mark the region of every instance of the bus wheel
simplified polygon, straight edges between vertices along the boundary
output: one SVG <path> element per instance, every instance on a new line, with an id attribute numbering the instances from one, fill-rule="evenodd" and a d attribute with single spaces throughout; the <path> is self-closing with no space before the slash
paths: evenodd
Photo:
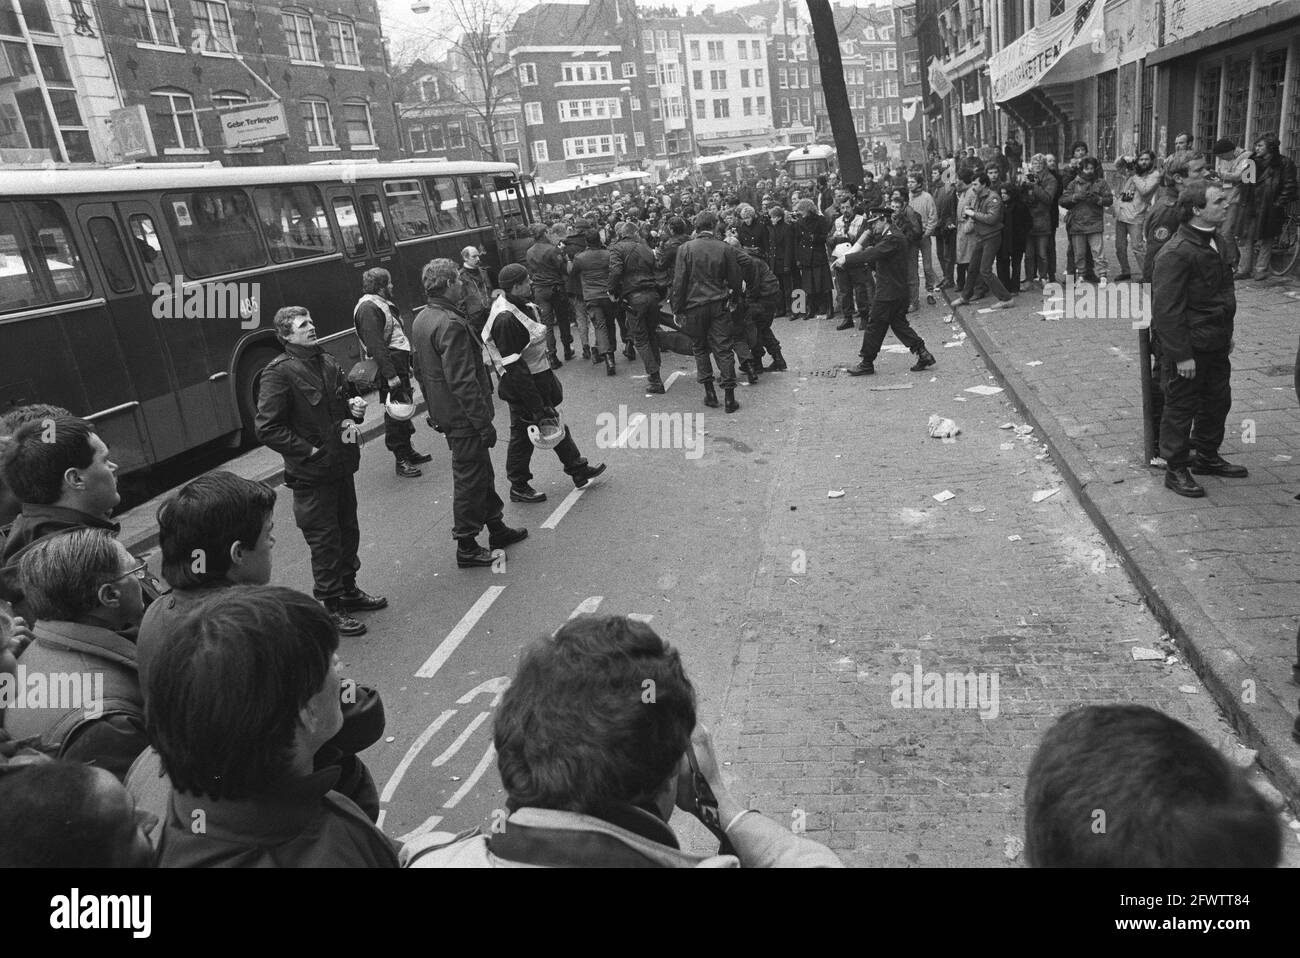
<path id="1" fill-rule="evenodd" d="M 255 420 L 257 409 L 257 397 L 254 387 L 256 376 L 280 352 L 273 347 L 263 346 L 250 349 L 241 359 L 237 376 L 237 402 L 241 423 L 241 439 L 244 446 L 257 445 Z"/>

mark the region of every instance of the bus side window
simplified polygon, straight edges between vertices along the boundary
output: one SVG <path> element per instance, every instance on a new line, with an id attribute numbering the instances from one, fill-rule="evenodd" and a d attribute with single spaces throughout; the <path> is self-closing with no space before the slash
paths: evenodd
<path id="1" fill-rule="evenodd" d="M 136 286 L 129 259 L 121 240 L 117 225 L 113 220 L 103 216 L 89 218 L 88 230 L 100 265 L 104 272 L 109 287 L 114 293 L 123 294 L 133 291 Z"/>
<path id="2" fill-rule="evenodd" d="M 335 252 L 335 242 L 329 226 L 320 192 L 313 185 L 292 185 L 286 186 L 254 189 L 254 197 L 262 228 L 271 249 L 272 258 L 278 263 Z"/>
<path id="3" fill-rule="evenodd" d="M 49 300 L 40 290 L 34 257 L 25 238 L 13 204 L 1 203 L 0 208 L 0 312 L 8 312 L 42 305 Z"/>
<path id="4" fill-rule="evenodd" d="M 355 205 L 350 197 L 334 197 L 333 202 L 334 213 L 343 238 L 345 252 L 352 256 L 363 256 L 366 252 L 366 244 L 362 227 L 358 219 Z"/>
<path id="5" fill-rule="evenodd" d="M 171 282 L 172 274 L 152 217 L 145 214 L 135 214 L 130 217 L 129 223 L 134 244 L 144 267 L 145 275 L 151 285 Z"/>
<path id="6" fill-rule="evenodd" d="M 90 295 L 91 285 L 81 258 L 73 241 L 71 231 L 61 208 L 54 202 L 31 202 L 23 204 L 23 210 L 29 221 L 38 260 L 43 260 L 53 286 L 55 302 L 81 299 Z"/>
<path id="7" fill-rule="evenodd" d="M 438 232 L 451 232 L 464 229 L 466 225 L 455 181 L 452 177 L 436 177 L 428 180 L 431 206 L 435 212 Z"/>
<path id="8" fill-rule="evenodd" d="M 361 200 L 363 215 L 370 225 L 372 240 L 377 251 L 385 251 L 391 249 L 391 245 L 382 207 L 377 194 L 369 193 L 362 193 Z"/>
<path id="9" fill-rule="evenodd" d="M 490 225 L 492 220 L 488 211 L 487 191 L 482 177 L 478 175 L 470 175 L 461 178 L 460 185 L 463 196 L 468 198 L 466 205 L 466 218 L 469 225 L 481 226 Z"/>
<path id="10" fill-rule="evenodd" d="M 195 279 L 267 265 L 256 222 L 248 200 L 243 191 L 213 189 L 181 193 L 167 193 L 163 198 L 164 215 L 172 232 L 187 276 Z"/>
<path id="11" fill-rule="evenodd" d="M 430 235 L 433 231 L 421 188 L 419 180 L 402 180 L 400 181 L 385 181 L 384 187 L 390 217 L 393 221 L 397 239 L 401 240 Z"/>

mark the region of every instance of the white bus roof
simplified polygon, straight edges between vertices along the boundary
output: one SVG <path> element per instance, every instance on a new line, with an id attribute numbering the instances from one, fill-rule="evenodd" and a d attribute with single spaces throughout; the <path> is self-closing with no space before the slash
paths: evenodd
<path id="1" fill-rule="evenodd" d="M 732 161 L 777 152 L 781 147 L 760 147 L 724 154 L 700 157 L 696 161 L 697 165 L 702 166 L 716 163 Z"/>
<path id="2" fill-rule="evenodd" d="M 792 151 L 786 158 L 787 162 L 803 159 L 816 159 L 827 158 L 835 154 L 835 147 L 823 144 L 811 144 Z"/>
<path id="3" fill-rule="evenodd" d="M 546 183 L 537 183 L 538 192 L 548 194 L 568 193 L 588 189 L 595 189 L 605 186 L 617 185 L 633 180 L 650 179 L 650 174 L 643 171 L 623 171 L 621 172 L 600 173 Z"/>
<path id="4" fill-rule="evenodd" d="M 367 180 L 381 178 L 406 178 L 425 175 L 481 174 L 518 175 L 519 169 L 513 163 L 426 161 L 395 163 L 337 161 L 322 164 L 275 166 L 178 168 L 168 165 L 137 164 L 122 168 L 86 169 L 8 169 L 0 177 L 0 196 L 38 195 L 69 195 L 134 191 L 271 185 L 284 183 Z"/>

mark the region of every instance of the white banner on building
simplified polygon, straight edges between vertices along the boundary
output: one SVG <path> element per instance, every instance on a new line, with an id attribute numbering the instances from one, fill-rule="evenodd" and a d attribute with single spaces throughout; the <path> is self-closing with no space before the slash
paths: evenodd
<path id="1" fill-rule="evenodd" d="M 1055 65 L 1071 50 L 1081 47 L 1090 48 L 1094 42 L 1104 43 L 1103 14 L 1104 0 L 1083 0 L 1078 6 L 1027 32 L 990 58 L 989 67 L 994 102 L 1005 102 L 1034 88 Z"/>
<path id="2" fill-rule="evenodd" d="M 939 64 L 937 58 L 932 58 L 929 67 L 929 81 L 932 93 L 942 97 L 946 97 L 953 91 L 953 84 Z"/>
<path id="3" fill-rule="evenodd" d="M 966 117 L 978 115 L 984 111 L 984 102 L 982 97 L 970 102 L 962 102 L 961 107 L 962 115 Z"/>

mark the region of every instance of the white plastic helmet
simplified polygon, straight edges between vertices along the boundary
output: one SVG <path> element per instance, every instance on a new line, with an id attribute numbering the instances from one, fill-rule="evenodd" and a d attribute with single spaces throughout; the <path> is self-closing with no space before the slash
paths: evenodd
<path id="1" fill-rule="evenodd" d="M 527 426 L 527 432 L 530 440 L 537 449 L 554 449 L 564 439 L 566 429 L 557 410 L 554 418 L 543 418 L 539 424 Z"/>
<path id="2" fill-rule="evenodd" d="M 414 417 L 416 410 L 416 406 L 413 401 L 398 398 L 390 394 L 384 405 L 387 415 L 395 421 L 408 421 Z"/>

